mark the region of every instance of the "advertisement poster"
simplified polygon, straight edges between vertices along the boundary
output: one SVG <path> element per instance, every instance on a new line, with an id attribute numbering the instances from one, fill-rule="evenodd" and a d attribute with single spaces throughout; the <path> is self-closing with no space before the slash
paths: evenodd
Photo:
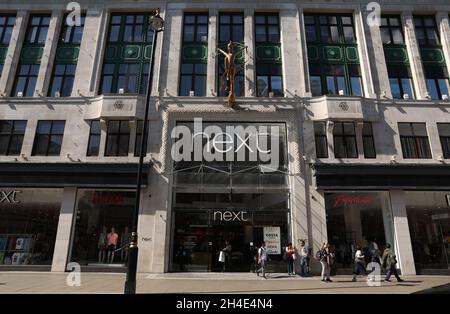
<path id="1" fill-rule="evenodd" d="M 264 227 L 263 231 L 264 233 L 264 241 L 265 241 L 268 254 L 281 254 L 280 232 L 280 227 Z"/>

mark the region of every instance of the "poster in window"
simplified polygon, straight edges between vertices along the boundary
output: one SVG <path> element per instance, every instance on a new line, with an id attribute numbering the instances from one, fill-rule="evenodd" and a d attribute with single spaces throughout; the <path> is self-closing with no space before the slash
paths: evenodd
<path id="1" fill-rule="evenodd" d="M 268 254 L 281 254 L 280 230 L 280 227 L 264 227 L 263 229 L 264 237 L 264 241 L 266 244 L 266 246 Z"/>

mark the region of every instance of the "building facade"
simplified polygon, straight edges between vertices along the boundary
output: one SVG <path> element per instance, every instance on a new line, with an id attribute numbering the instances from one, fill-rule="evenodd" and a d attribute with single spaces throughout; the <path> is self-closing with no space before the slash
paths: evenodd
<path id="1" fill-rule="evenodd" d="M 123 271 L 127 258 L 127 245 L 132 226 L 138 156 L 144 116 L 146 90 L 149 74 L 152 78 L 148 136 L 138 229 L 140 272 L 215 271 L 224 269 L 218 258 L 220 249 L 230 248 L 225 270 L 250 271 L 255 249 L 263 240 L 270 244 L 274 271 L 284 267 L 283 246 L 306 238 L 314 253 L 327 240 L 336 252 L 338 270 L 350 269 L 355 245 L 362 245 L 369 253 L 375 242 L 381 251 L 386 243 L 393 244 L 402 274 L 450 273 L 450 105 L 449 98 L 450 32 L 448 0 L 379 1 L 381 12 L 380 19 L 373 18 L 374 7 L 363 1 L 280 0 L 264 1 L 79 1 L 81 12 L 76 24 L 67 23 L 74 15 L 65 1 L 17 1 L 0 5 L 0 269 L 67 270 L 74 261 L 87 270 Z M 247 47 L 236 57 L 236 107 L 226 106 L 223 59 L 217 49 L 224 49 L 230 40 Z M 148 20 L 157 10 L 165 20 L 164 28 L 152 45 L 154 33 L 148 30 Z M 227 150 L 209 150 L 212 138 Z M 149 72 L 152 51 L 154 67 Z"/>

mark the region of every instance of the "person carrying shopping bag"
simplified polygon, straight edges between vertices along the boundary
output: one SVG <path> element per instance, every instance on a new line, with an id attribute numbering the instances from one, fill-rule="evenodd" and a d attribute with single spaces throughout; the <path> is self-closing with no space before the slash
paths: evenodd
<path id="1" fill-rule="evenodd" d="M 262 272 L 262 276 L 266 279 L 265 270 L 266 264 L 268 260 L 268 255 L 267 250 L 265 244 L 265 242 L 262 242 L 261 246 L 258 251 L 258 266 L 256 270 L 257 277 L 258 275 L 259 277 L 259 272 Z"/>
<path id="2" fill-rule="evenodd" d="M 295 248 L 292 244 L 290 242 L 286 248 L 286 255 L 288 270 L 288 276 L 293 275 L 295 275 L 294 265 L 295 255 Z"/>
<path id="3" fill-rule="evenodd" d="M 355 259 L 354 263 L 355 262 L 352 281 L 355 282 L 356 282 L 356 278 L 358 275 L 362 275 L 366 276 L 367 274 L 367 272 L 365 266 L 365 257 L 362 252 L 360 246 L 357 246 L 356 248 Z"/>

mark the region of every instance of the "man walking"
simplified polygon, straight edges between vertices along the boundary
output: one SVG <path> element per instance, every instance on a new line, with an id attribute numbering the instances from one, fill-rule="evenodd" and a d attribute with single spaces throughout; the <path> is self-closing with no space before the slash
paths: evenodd
<path id="1" fill-rule="evenodd" d="M 259 272 L 262 272 L 262 276 L 266 279 L 267 279 L 265 275 L 265 268 L 268 257 L 267 250 L 265 246 L 265 242 L 262 242 L 261 246 L 258 251 L 258 266 L 256 270 L 257 277 L 258 275 L 259 277 Z"/>
<path id="2" fill-rule="evenodd" d="M 357 246 L 356 248 L 355 259 L 354 263 L 355 262 L 352 281 L 355 282 L 358 275 L 367 275 L 366 269 L 365 266 L 365 257 L 363 254 L 360 246 Z"/>
<path id="3" fill-rule="evenodd" d="M 300 259 L 300 275 L 303 277 L 307 276 L 309 271 L 308 268 L 308 262 L 309 254 L 308 249 L 305 244 L 305 241 L 301 240 L 303 241 L 300 241 L 299 253 Z"/>
<path id="4" fill-rule="evenodd" d="M 398 274 L 396 267 L 397 262 L 395 253 L 391 250 L 391 245 L 386 243 L 386 247 L 383 253 L 382 260 L 382 265 L 387 271 L 386 277 L 385 277 L 384 281 L 386 282 L 390 282 L 390 278 L 393 273 L 399 283 L 405 281 L 401 279 Z"/>

